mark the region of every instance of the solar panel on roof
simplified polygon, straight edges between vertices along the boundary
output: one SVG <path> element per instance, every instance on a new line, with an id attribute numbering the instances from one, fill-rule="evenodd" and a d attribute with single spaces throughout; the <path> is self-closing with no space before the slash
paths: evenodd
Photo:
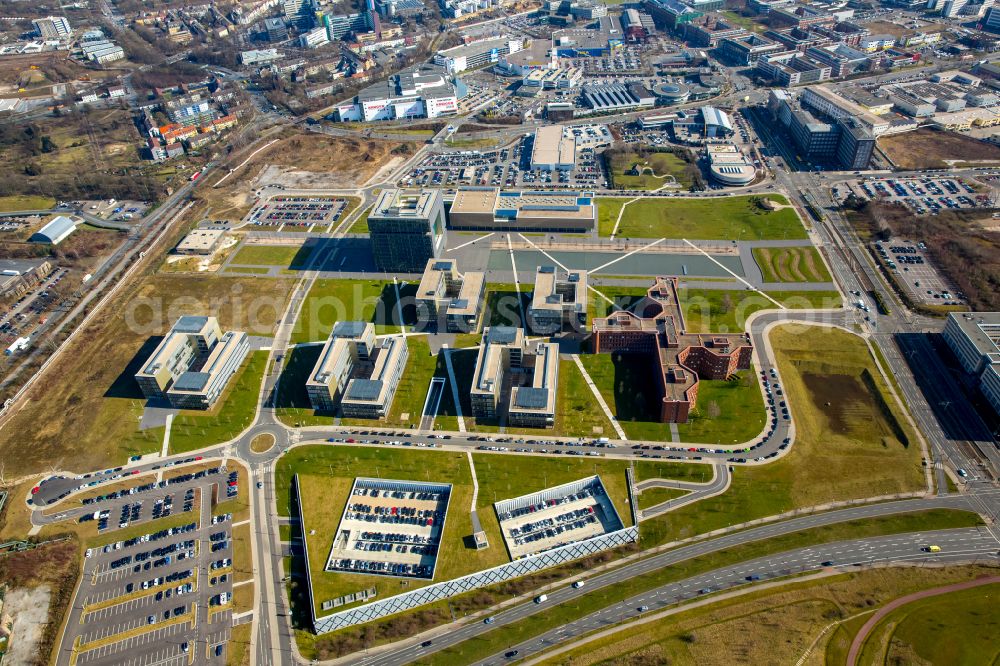
<path id="1" fill-rule="evenodd" d="M 355 400 L 373 400 L 377 398 L 381 391 L 383 382 L 380 380 L 362 379 L 358 378 L 351 381 L 348 385 L 345 398 Z"/>
<path id="2" fill-rule="evenodd" d="M 365 329 L 365 323 L 358 321 L 346 321 L 342 322 L 338 322 L 334 327 L 333 334 L 337 337 L 356 337 L 362 335 Z"/>
<path id="3" fill-rule="evenodd" d="M 172 390 L 185 391 L 199 391 L 203 389 L 211 376 L 207 373 L 203 372 L 185 372 L 178 378 L 172 386 Z"/>
<path id="4" fill-rule="evenodd" d="M 540 266 L 538 272 L 543 274 L 551 274 L 555 272 L 555 266 Z"/>
<path id="5" fill-rule="evenodd" d="M 515 406 L 530 409 L 538 409 L 543 408 L 547 405 L 548 399 L 548 390 L 534 387 L 522 387 L 517 390 L 515 398 Z"/>

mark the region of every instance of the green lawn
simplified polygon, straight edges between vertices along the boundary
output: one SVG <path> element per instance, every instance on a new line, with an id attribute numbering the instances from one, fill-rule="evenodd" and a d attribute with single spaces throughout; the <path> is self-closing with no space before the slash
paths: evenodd
<path id="1" fill-rule="evenodd" d="M 704 198 L 643 198 L 627 206 L 617 233 L 618 237 L 644 238 L 683 238 L 693 240 L 747 240 L 802 239 L 807 237 L 806 230 L 794 209 L 789 207 L 769 212 L 758 204 L 759 197 L 749 196 Z M 599 222 L 600 236 L 611 235 L 617 213 L 614 200 L 597 198 L 599 209 L 606 207 L 610 208 L 608 216 L 601 215 Z M 786 206 L 788 201 L 780 195 L 767 195 L 769 199 Z"/>
<path id="2" fill-rule="evenodd" d="M 742 332 L 746 330 L 746 322 L 750 315 L 759 310 L 777 309 L 776 305 L 758 292 L 747 290 L 715 290 L 680 288 L 679 294 L 685 319 L 686 330 L 690 332 L 709 333 Z M 768 295 L 789 309 L 840 308 L 843 300 L 837 291 L 770 291 Z"/>
<path id="3" fill-rule="evenodd" d="M 369 232 L 368 221 L 368 217 L 373 207 L 369 207 L 363 212 L 359 216 L 352 224 L 347 233 L 356 234 L 366 234 Z"/>
<path id="4" fill-rule="evenodd" d="M 620 212 L 622 208 L 629 199 L 617 197 L 597 197 L 594 201 L 597 206 L 598 218 L 598 226 L 600 235 L 607 236 L 611 234 Z"/>
<path id="5" fill-rule="evenodd" d="M 754 258 L 761 270 L 765 282 L 828 282 L 832 279 L 818 250 L 812 246 L 806 247 L 791 247 L 775 248 L 759 247 L 752 250 Z"/>
<path id="6" fill-rule="evenodd" d="M 20 195 L 13 195 L 0 197 L 0 212 L 15 212 L 25 210 L 44 210 L 51 209 L 56 203 L 54 198 L 42 196 Z"/>
<path id="7" fill-rule="evenodd" d="M 893 611 L 876 625 L 865 641 L 858 663 L 995 664 L 1000 657 L 1000 646 L 996 639 L 1000 630 L 1000 615 L 996 602 L 1000 595 L 1000 582 L 927 598 L 908 603 Z"/>
<path id="8" fill-rule="evenodd" d="M 700 557 L 694 558 L 592 591 L 564 604 L 549 606 L 544 611 L 435 653 L 432 657 L 419 660 L 413 663 L 451 666 L 476 662 L 504 649 L 601 609 L 615 604 L 628 597 L 660 586 L 732 564 L 813 544 L 829 543 L 841 540 L 979 524 L 979 518 L 975 513 L 946 510 L 933 510 L 917 513 L 853 521 L 815 528 L 734 547 Z M 637 661 L 621 663 L 647 663 Z"/>
<path id="9" fill-rule="evenodd" d="M 683 159 L 669 152 L 652 152 L 644 158 L 634 151 L 615 153 L 608 166 L 612 176 L 613 187 L 634 190 L 653 190 L 661 188 L 664 184 L 670 181 L 669 175 L 683 188 L 691 187 L 692 179 L 687 169 L 688 165 Z M 641 175 L 626 175 L 634 166 Z"/>
<path id="10" fill-rule="evenodd" d="M 894 402 L 890 400 L 885 383 L 874 371 L 874 361 L 862 339 L 839 329 L 793 325 L 772 329 L 771 337 L 784 387 L 779 400 L 787 398 L 796 426 L 796 442 L 784 457 L 763 466 L 735 468 L 728 492 L 669 513 L 669 520 L 661 517 L 644 522 L 644 542 L 652 545 L 699 534 L 760 517 L 774 515 L 800 507 L 816 506 L 828 502 L 923 490 L 924 484 L 920 447 Z"/>
<path id="11" fill-rule="evenodd" d="M 678 498 L 688 494 L 688 491 L 670 488 L 651 488 L 644 491 L 639 495 L 637 503 L 640 510 L 646 509 L 670 500 Z"/>
<path id="12" fill-rule="evenodd" d="M 175 417 L 171 426 L 170 451 L 175 454 L 198 449 L 231 439 L 251 424 L 255 415 L 258 397 L 267 362 L 267 351 L 257 351 L 250 354 L 244 364 L 213 408 L 208 413 L 185 409 Z"/>
<path id="13" fill-rule="evenodd" d="M 253 244 L 242 246 L 231 260 L 233 265 L 294 267 L 304 265 L 313 249 L 302 245 L 264 245 Z"/>
<path id="14" fill-rule="evenodd" d="M 292 344 L 306 342 L 325 341 L 337 321 L 374 321 L 377 334 L 399 333 L 395 288 L 392 281 L 319 279 L 315 282 L 306 298 L 295 324 L 291 339 Z M 404 324 L 408 326 L 415 324 L 415 308 L 411 307 L 403 310 Z M 400 295 L 404 298 L 415 293 L 416 285 L 400 283 Z"/>
<path id="15" fill-rule="evenodd" d="M 630 439 L 671 441 L 670 424 L 658 422 L 654 373 L 648 358 L 641 355 L 586 354 L 579 356 L 589 374 Z M 765 423 L 764 403 L 760 390 L 750 371 L 743 371 L 737 380 L 701 380 L 696 405 L 688 423 L 677 425 L 679 434 L 683 442 L 731 444 L 747 441 L 761 432 Z"/>
<path id="16" fill-rule="evenodd" d="M 486 283 L 484 312 L 482 317 L 483 327 L 492 326 L 515 326 L 526 328 L 526 323 L 522 319 L 522 312 L 526 312 L 530 302 L 531 287 L 522 286 L 519 300 L 517 291 L 514 283 Z"/>
<path id="17" fill-rule="evenodd" d="M 291 479 L 294 474 L 300 474 L 305 512 L 305 529 L 317 602 L 374 585 L 380 597 L 427 584 L 411 579 L 405 589 L 397 579 L 322 571 L 353 480 L 357 476 L 452 483 L 453 489 L 435 578 L 436 582 L 504 563 L 508 558 L 491 503 L 599 473 L 625 525 L 632 524 L 628 506 L 625 470 L 629 461 L 613 460 L 473 454 L 479 486 L 478 513 L 491 546 L 483 551 L 467 547 L 463 538 L 471 535 L 470 507 L 472 492 L 471 470 L 465 453 L 402 448 L 384 448 L 335 445 L 316 445 L 296 448 L 281 458 L 276 469 L 278 515 L 291 515 L 295 505 L 291 496 Z M 695 480 L 706 477 L 706 466 L 642 461 L 635 467 L 646 476 Z"/>

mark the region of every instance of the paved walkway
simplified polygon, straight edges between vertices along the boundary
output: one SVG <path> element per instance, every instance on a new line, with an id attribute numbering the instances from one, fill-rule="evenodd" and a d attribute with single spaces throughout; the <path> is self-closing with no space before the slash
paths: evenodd
<path id="1" fill-rule="evenodd" d="M 866 638 L 875 626 L 885 617 L 897 608 L 918 600 L 973 588 L 979 586 L 1000 583 L 1000 576 L 990 576 L 990 577 L 957 583 L 927 590 L 920 591 L 897 599 L 879 609 L 862 627 L 855 636 L 850 647 L 846 662 L 848 666 L 855 666 Z"/>
<path id="2" fill-rule="evenodd" d="M 459 432 L 463 433 L 467 432 L 461 408 L 461 404 L 458 386 L 451 359 L 451 349 L 444 347 L 442 350 L 444 356 L 453 398 Z"/>

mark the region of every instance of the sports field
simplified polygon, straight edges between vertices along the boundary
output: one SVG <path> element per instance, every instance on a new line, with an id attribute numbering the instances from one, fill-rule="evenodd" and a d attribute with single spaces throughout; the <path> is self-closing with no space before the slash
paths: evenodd
<path id="1" fill-rule="evenodd" d="M 761 197 L 751 196 L 688 198 L 662 198 L 650 197 L 637 200 L 626 207 L 616 235 L 623 238 L 663 238 L 698 240 L 754 240 L 803 239 L 807 237 L 806 231 L 798 215 L 785 198 L 779 195 L 768 195 L 768 199 L 781 207 L 776 210 L 768 210 L 763 206 Z M 610 236 L 613 230 L 618 211 L 627 198 L 596 198 L 599 211 L 599 232 L 601 236 Z M 602 214 L 601 209 L 606 207 L 608 211 Z"/>

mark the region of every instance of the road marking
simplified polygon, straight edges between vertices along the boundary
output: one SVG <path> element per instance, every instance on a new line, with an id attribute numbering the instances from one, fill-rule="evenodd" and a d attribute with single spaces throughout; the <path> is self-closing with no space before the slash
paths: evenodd
<path id="1" fill-rule="evenodd" d="M 660 238 L 626 253 L 598 267 L 594 268 L 589 271 L 592 274 L 602 270 L 637 253 L 641 252 L 658 244 L 665 241 L 667 238 Z"/>
<path id="2" fill-rule="evenodd" d="M 450 252 L 454 250 L 458 250 L 494 235 L 497 232 L 492 232 L 487 234 L 462 244 L 453 248 L 448 248 L 445 252 Z"/>

